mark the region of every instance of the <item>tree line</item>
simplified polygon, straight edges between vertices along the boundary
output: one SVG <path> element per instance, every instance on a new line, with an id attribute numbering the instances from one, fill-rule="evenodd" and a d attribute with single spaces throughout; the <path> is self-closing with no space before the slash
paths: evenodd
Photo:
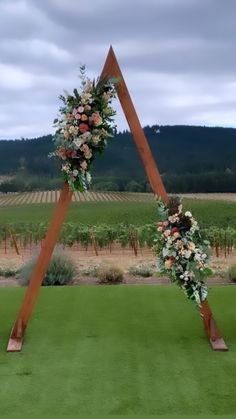
<path id="1" fill-rule="evenodd" d="M 236 129 L 215 127 L 179 126 L 161 126 L 155 125 L 145 127 L 144 130 L 154 157 L 157 163 L 167 189 L 170 192 L 236 192 Z M 0 140 L 0 175 L 14 175 L 13 179 L 0 183 L 0 191 L 5 192 L 9 191 L 55 189 L 61 185 L 60 168 L 56 161 L 48 158 L 48 154 L 53 150 L 54 146 L 51 134 L 40 138 L 15 140 Z M 129 131 L 123 131 L 116 134 L 108 146 L 104 154 L 96 159 L 93 169 L 93 190 L 125 190 L 146 192 L 150 190 L 139 155 Z"/>

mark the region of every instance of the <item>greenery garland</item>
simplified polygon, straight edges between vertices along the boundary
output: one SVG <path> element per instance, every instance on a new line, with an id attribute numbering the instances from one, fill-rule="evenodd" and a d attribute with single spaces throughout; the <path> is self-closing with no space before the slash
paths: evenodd
<path id="1" fill-rule="evenodd" d="M 192 300 L 200 307 L 202 302 L 206 299 L 208 291 L 203 279 L 212 273 L 208 265 L 209 259 L 209 242 L 202 238 L 198 224 L 189 211 L 183 212 L 182 206 L 179 198 L 171 198 L 167 206 L 160 199 L 158 202 L 158 212 L 162 221 L 157 224 L 157 237 L 155 240 L 155 246 L 158 256 L 158 266 L 159 270 L 162 274 L 166 274 L 184 291 L 188 298 Z"/>
<path id="2" fill-rule="evenodd" d="M 102 153 L 107 143 L 107 139 L 113 136 L 114 131 L 113 118 L 115 112 L 111 106 L 112 99 L 116 96 L 115 87 L 115 80 L 103 80 L 93 81 L 86 77 L 85 72 L 85 66 L 80 67 L 81 90 L 80 92 L 75 88 L 72 95 L 66 92 L 59 97 L 63 102 L 63 106 L 59 108 L 60 116 L 54 120 L 54 125 L 57 129 L 54 138 L 56 148 L 54 152 L 50 153 L 50 157 L 57 157 L 61 164 L 61 169 L 65 180 L 70 186 L 72 190 L 86 191 L 91 181 L 91 176 L 90 172 L 91 164 L 95 157 L 96 153 Z"/>

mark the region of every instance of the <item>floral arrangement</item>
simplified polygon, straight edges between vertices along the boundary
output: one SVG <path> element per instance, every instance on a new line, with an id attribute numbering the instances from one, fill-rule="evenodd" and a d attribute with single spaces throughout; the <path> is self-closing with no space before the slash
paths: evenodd
<path id="1" fill-rule="evenodd" d="M 96 153 L 102 153 L 107 143 L 107 139 L 113 136 L 114 129 L 113 122 L 113 116 L 116 114 L 111 105 L 112 98 L 116 97 L 115 88 L 115 80 L 93 81 L 86 77 L 85 72 L 85 66 L 80 67 L 81 90 L 80 92 L 75 88 L 72 95 L 66 92 L 60 98 L 64 104 L 59 110 L 60 114 L 58 118 L 54 120 L 54 125 L 57 129 L 54 138 L 56 150 L 48 156 L 58 158 L 61 164 L 61 169 L 65 180 L 70 186 L 72 190 L 86 191 L 91 181 L 91 173 L 90 175 L 91 164 L 95 157 Z"/>
<path id="2" fill-rule="evenodd" d="M 171 198 L 167 206 L 160 199 L 158 202 L 158 210 L 161 220 L 157 226 L 157 237 L 155 246 L 159 257 L 158 262 L 158 267 L 160 272 L 168 275 L 172 281 L 178 284 L 184 291 L 188 298 L 194 301 L 201 308 L 201 302 L 205 300 L 207 296 L 207 288 L 203 279 L 211 273 L 208 263 L 209 263 L 209 243 L 202 238 L 198 224 L 189 211 L 183 212 L 182 206 L 179 198 Z"/>

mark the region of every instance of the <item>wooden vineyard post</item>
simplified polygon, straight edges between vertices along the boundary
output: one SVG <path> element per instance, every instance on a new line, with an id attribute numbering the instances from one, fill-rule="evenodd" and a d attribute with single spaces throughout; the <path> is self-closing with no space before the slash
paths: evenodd
<path id="1" fill-rule="evenodd" d="M 26 293 L 15 323 L 12 329 L 7 349 L 8 352 L 20 351 L 22 347 L 25 331 L 41 286 L 43 279 L 48 267 L 53 251 L 58 239 L 61 227 L 63 222 L 72 197 L 72 193 L 69 188 L 68 184 L 65 184 L 62 190 L 50 225 L 45 239 L 37 261 L 33 270 L 28 288 L 27 287 Z"/>
<path id="2" fill-rule="evenodd" d="M 11 231 L 10 233 L 14 247 L 17 254 L 17 255 L 21 255 L 20 254 L 16 240 L 15 236 Z"/>
<path id="3" fill-rule="evenodd" d="M 60 230 L 73 194 L 69 189 L 68 184 L 65 184 L 61 192 L 60 197 L 55 212 L 45 239 L 38 259 L 35 266 L 20 310 L 15 323 L 12 329 L 7 349 L 9 351 L 20 351 L 22 347 L 23 339 L 27 325 L 33 309 L 36 299 L 55 246 L 59 236 Z M 161 197 L 167 204 L 169 199 L 156 164 L 139 120 L 134 106 L 112 47 L 111 46 L 99 80 L 103 80 L 107 78 L 118 78 L 117 89 L 117 93 L 132 134 L 137 148 L 145 169 L 146 174 L 155 195 Z M 204 300 L 201 310 L 205 329 L 210 342 L 214 350 L 224 351 L 228 349 L 217 327 L 208 302 Z M 95 253 L 96 249 L 94 244 Z"/>

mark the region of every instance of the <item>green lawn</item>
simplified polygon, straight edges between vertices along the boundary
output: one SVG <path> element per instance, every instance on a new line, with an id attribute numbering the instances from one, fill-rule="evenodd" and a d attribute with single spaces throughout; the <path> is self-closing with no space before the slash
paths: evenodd
<path id="1" fill-rule="evenodd" d="M 157 211 L 155 201 L 151 202 L 94 202 L 72 203 L 70 207 L 66 221 L 92 225 L 104 223 L 105 224 L 115 224 L 119 223 L 136 224 L 140 225 L 155 222 L 157 219 Z M 198 220 L 204 227 L 213 226 L 225 227 L 230 226 L 236 228 L 236 204 L 231 202 L 213 201 L 185 200 L 184 202 L 185 208 L 191 210 Z M 0 217 L 1 223 L 12 222 L 33 222 L 48 221 L 52 215 L 55 204 L 32 204 L 30 205 L 24 205 L 4 207 L 0 207 Z"/>
<path id="2" fill-rule="evenodd" d="M 87 286 L 79 287 L 43 288 L 26 336 L 24 348 L 21 353 L 5 353 L 8 335 L 24 290 L 16 288 L 0 288 L 0 335 L 1 339 L 0 362 L 1 373 L 0 398 L 1 416 L 16 413 L 25 417 L 28 413 L 32 418 L 36 412 L 51 417 L 61 414 L 69 415 L 86 414 L 187 414 L 236 414 L 235 388 L 236 384 L 236 312 L 235 308 L 236 286 L 213 287 L 210 293 L 210 300 L 220 327 L 230 348 L 228 353 L 212 352 L 204 333 L 201 320 L 193 304 L 186 300 L 183 294 L 176 287 L 152 286 Z"/>

